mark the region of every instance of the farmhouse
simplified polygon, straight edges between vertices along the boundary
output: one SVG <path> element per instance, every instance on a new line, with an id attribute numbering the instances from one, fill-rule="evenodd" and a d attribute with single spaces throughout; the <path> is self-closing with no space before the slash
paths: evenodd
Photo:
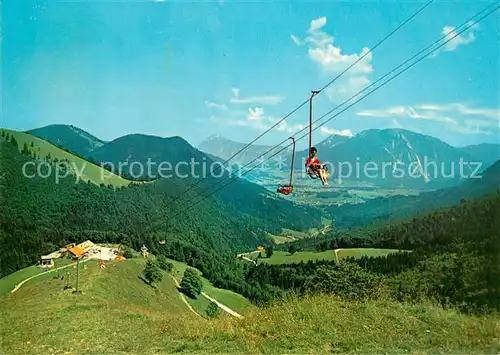
<path id="1" fill-rule="evenodd" d="M 54 260 L 62 257 L 68 255 L 71 257 L 104 260 L 123 260 L 117 256 L 121 255 L 119 251 L 120 247 L 107 247 L 96 245 L 89 240 L 88 240 L 77 245 L 75 243 L 69 244 L 50 254 L 42 256 L 38 266 L 44 268 L 49 268 L 54 267 Z"/>
<path id="2" fill-rule="evenodd" d="M 71 248 L 72 248 L 77 245 L 74 243 L 70 243 L 59 249 L 59 253 L 60 251 L 61 255 L 64 255 L 65 253 L 69 253 Z"/>
<path id="3" fill-rule="evenodd" d="M 53 259 L 56 259 L 61 257 L 61 253 L 58 251 L 43 256 L 41 256 L 41 260 L 39 262 L 39 267 L 44 268 L 49 268 L 54 267 L 54 263 Z"/>
<path id="4" fill-rule="evenodd" d="M 91 249 L 95 247 L 95 245 L 89 240 L 75 246 L 68 250 L 73 254 L 73 255 L 77 257 L 81 257 L 88 253 Z"/>

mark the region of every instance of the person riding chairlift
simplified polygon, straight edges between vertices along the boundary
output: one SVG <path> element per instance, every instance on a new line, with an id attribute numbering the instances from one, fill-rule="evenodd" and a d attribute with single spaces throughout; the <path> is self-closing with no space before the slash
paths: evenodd
<path id="1" fill-rule="evenodd" d="M 314 147 L 312 147 L 310 153 L 309 157 L 306 162 L 306 168 L 314 173 L 320 177 L 322 182 L 324 186 L 328 186 L 327 178 L 328 174 L 328 173 L 325 169 L 323 163 L 322 165 L 316 156 L 318 150 Z"/>

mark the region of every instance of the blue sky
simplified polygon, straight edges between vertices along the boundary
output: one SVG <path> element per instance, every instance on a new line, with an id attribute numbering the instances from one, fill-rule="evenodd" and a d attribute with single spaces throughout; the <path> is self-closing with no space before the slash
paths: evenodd
<path id="1" fill-rule="evenodd" d="M 181 135 L 195 146 L 209 135 L 216 134 L 247 143 L 308 98 L 311 90 L 321 88 L 340 72 L 422 6 L 425 2 L 409 1 L 372 2 L 366 1 L 340 2 L 246 2 L 234 1 L 190 2 L 76 1 L 68 2 L 3 0 L 3 39 L 2 68 L 3 98 L 2 127 L 25 130 L 56 123 L 73 124 L 107 141 L 129 133 L 141 133 L 165 136 Z M 315 142 L 325 139 L 329 133 L 355 134 L 365 129 L 399 127 L 435 136 L 452 145 L 464 145 L 499 141 L 500 110 L 499 95 L 499 10 L 450 43 L 436 55 L 425 60 L 318 130 L 313 137 Z M 345 75 L 315 98 L 314 115 L 318 117 L 336 106 L 340 101 L 363 88 L 482 9 L 488 2 L 469 1 L 465 2 L 436 1 L 395 35 L 367 56 Z M 257 143 L 276 144 L 309 122 L 306 106 Z"/>

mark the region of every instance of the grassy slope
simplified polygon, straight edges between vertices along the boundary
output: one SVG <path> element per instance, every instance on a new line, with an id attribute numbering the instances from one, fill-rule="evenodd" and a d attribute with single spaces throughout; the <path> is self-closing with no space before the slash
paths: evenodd
<path id="1" fill-rule="evenodd" d="M 398 252 L 398 250 L 392 249 L 353 248 L 349 249 L 338 249 L 337 254 L 339 259 L 338 261 L 334 250 L 329 250 L 322 252 L 297 252 L 292 255 L 288 252 L 280 251 L 274 251 L 271 258 L 262 258 L 258 261 L 273 264 L 297 263 L 301 261 L 306 262 L 310 260 L 314 261 L 317 260 L 334 260 L 338 262 L 345 258 L 350 257 L 359 258 L 363 256 L 374 256 L 372 257 L 383 256 L 392 253 Z M 245 254 L 248 257 L 255 260 L 258 256 L 258 253 Z M 266 255 L 264 251 L 262 255 Z"/>
<path id="2" fill-rule="evenodd" d="M 249 302 L 246 298 L 236 293 L 229 290 L 221 289 L 214 287 L 210 281 L 202 277 L 203 285 L 203 292 L 235 311 L 243 315 L 247 312 L 256 308 L 256 307 Z M 199 296 L 197 300 L 189 299 L 188 300 L 195 310 L 204 315 L 206 309 L 210 302 L 209 300 L 202 296 Z M 174 264 L 174 269 L 171 273 L 180 283 L 184 272 L 188 265 L 170 259 L 168 260 Z"/>
<path id="3" fill-rule="evenodd" d="M 65 281 L 51 278 L 42 283 L 28 284 L 15 293 L 0 296 L 2 300 L 1 313 L 2 319 L 8 319 L 13 324 L 13 328 L 1 330 L 3 353 L 13 353 L 36 352 L 64 346 L 73 353 L 89 347 L 101 352 L 106 352 L 109 346 L 122 350 L 135 348 L 151 330 L 153 319 L 157 319 L 166 313 L 171 317 L 179 317 L 188 318 L 193 315 L 182 301 L 172 279 L 165 277 L 157 289 L 152 288 L 138 277 L 138 270 L 142 270 L 144 260 L 134 259 L 122 262 L 108 263 L 107 269 L 99 269 L 97 262 L 90 261 L 86 270 L 82 268 L 80 276 L 80 288 L 85 292 L 77 297 L 69 291 L 62 291 Z"/>
<path id="4" fill-rule="evenodd" d="M 395 249 L 387 249 L 365 248 L 350 248 L 348 249 L 338 249 L 337 253 L 338 261 L 342 261 L 344 259 L 349 257 L 360 258 L 363 256 L 374 257 L 385 256 L 389 254 L 399 252 Z"/>
<path id="5" fill-rule="evenodd" d="M 1 279 L 0 280 L 0 294 L 5 294 L 9 292 L 20 282 L 25 279 L 35 275 L 45 272 L 40 268 L 35 265 L 19 270 Z"/>
<path id="6" fill-rule="evenodd" d="M 65 275 L 68 270 L 72 272 L 72 285 L 75 281 L 74 268 L 72 267 L 44 275 L 44 271 L 36 266 L 31 266 L 0 279 L 0 294 L 8 294 L 18 283 L 31 276 L 41 274 L 43 274 L 25 283 L 18 292 L 25 288 L 38 283 L 46 282 L 52 279 L 57 275 L 61 277 Z M 203 282 L 203 292 L 237 312 L 244 315 L 246 312 L 256 308 L 246 298 L 234 292 L 214 287 L 209 280 L 202 278 Z M 195 300 L 187 298 L 189 302 L 198 313 L 204 315 L 210 301 L 201 295 Z M 142 270 L 142 265 L 145 261 L 140 258 L 132 259 L 120 264 L 120 268 L 125 264 L 131 264 L 127 268 L 130 272 L 136 276 L 140 275 Z M 173 260 L 168 260 L 174 264 L 174 269 L 171 274 L 180 282 L 185 269 L 189 266 Z M 55 259 L 55 268 L 65 265 L 75 261 L 64 259 L 59 260 Z M 93 269 L 98 262 L 92 259 L 81 265 L 87 264 L 87 269 Z M 59 282 L 63 287 L 66 283 L 65 280 Z M 82 275 L 87 272 L 82 265 Z M 119 263 L 110 263 L 113 268 Z M 166 273 L 163 278 L 168 278 L 173 282 Z M 93 278 L 96 275 L 90 274 Z M 225 311 L 221 314 L 227 314 Z"/>
<path id="7" fill-rule="evenodd" d="M 47 270 L 40 268 L 33 264 L 32 266 L 19 270 L 0 279 L 0 294 L 5 294 L 10 292 L 17 284 L 30 277 L 36 275 L 41 275 L 26 282 L 22 287 L 33 284 L 51 277 L 58 274 L 65 274 L 68 269 L 62 269 L 59 273 L 56 271 L 53 273 L 47 273 L 47 276 L 43 275 Z M 73 260 L 67 259 L 54 259 L 54 268 L 62 267 L 63 266 L 74 262 Z"/>
<path id="8" fill-rule="evenodd" d="M 59 161 L 67 159 L 70 163 L 71 168 L 76 167 L 77 170 L 82 172 L 81 179 L 85 181 L 91 180 L 90 181 L 98 185 L 102 183 L 108 185 L 110 184 L 116 187 L 127 186 L 131 182 L 117 175 L 115 175 L 105 170 L 100 167 L 61 149 L 46 141 L 27 133 L 4 129 L 0 129 L 13 135 L 18 143 L 19 151 L 23 148 L 24 142 L 30 147 L 33 141 L 34 148 L 29 148 L 36 152 L 40 158 L 45 158 L 49 153 L 52 159 L 57 158 Z"/>
<path id="9" fill-rule="evenodd" d="M 89 133 L 77 127 L 71 125 L 56 124 L 42 127 L 27 131 L 26 133 L 36 136 L 53 143 L 60 147 L 64 147 L 80 156 L 85 158 L 89 156 L 92 151 L 103 146 L 106 142 L 103 141 Z"/>
<path id="10" fill-rule="evenodd" d="M 259 258 L 259 262 L 263 262 L 271 264 L 275 264 L 296 263 L 301 261 L 306 262 L 310 260 L 335 260 L 335 253 L 331 250 L 326 251 L 318 253 L 312 252 L 297 252 L 292 255 L 290 253 L 281 251 L 274 251 L 270 259 L 265 257 L 260 259 Z M 256 259 L 258 254 L 252 254 L 249 258 Z M 265 252 L 262 253 L 265 255 Z"/>
<path id="11" fill-rule="evenodd" d="M 268 236 L 273 239 L 276 244 L 282 244 L 292 242 L 299 239 L 303 239 L 308 238 L 319 235 L 323 230 L 331 228 L 331 221 L 324 218 L 322 218 L 323 227 L 321 230 L 317 228 L 312 228 L 305 232 L 296 231 L 291 229 L 286 228 L 282 228 L 280 235 L 275 235 L 268 232 Z M 293 238 L 288 238 L 289 235 Z"/>
<path id="12" fill-rule="evenodd" d="M 299 300 L 294 300 L 262 310 L 254 309 L 242 320 L 231 317 L 210 320 L 197 317 L 189 311 L 178 296 L 171 278 L 165 278 L 158 289 L 151 288 L 137 277 L 137 268 L 144 260 L 132 260 L 118 263 L 103 270 L 98 269 L 96 265 L 82 273 L 81 287 L 85 294 L 77 295 L 61 291 L 61 281 L 54 280 L 29 286 L 12 295 L 0 295 L 0 316 L 9 327 L 0 327 L 1 352 L 7 354 L 38 354 L 44 352 L 55 354 L 152 353 L 312 353 L 338 352 L 349 353 L 496 353 L 500 350 L 498 318 L 488 317 L 481 318 L 465 316 L 428 305 L 404 305 L 392 302 L 340 302 L 329 296 L 320 296 Z"/>
<path id="13" fill-rule="evenodd" d="M 283 244 L 291 242 L 297 240 L 294 238 L 290 238 L 292 239 L 283 236 L 273 235 L 275 234 L 268 233 L 268 236 L 277 244 Z"/>

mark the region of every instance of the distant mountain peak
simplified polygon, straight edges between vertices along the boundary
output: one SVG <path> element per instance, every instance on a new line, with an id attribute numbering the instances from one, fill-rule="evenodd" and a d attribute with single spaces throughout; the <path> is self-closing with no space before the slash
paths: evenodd
<path id="1" fill-rule="evenodd" d="M 73 125 L 61 124 L 54 124 L 27 131 L 26 133 L 28 133 L 48 141 L 61 148 L 69 150 L 73 153 L 86 158 L 93 150 L 103 146 L 106 142 L 96 137 L 90 133 L 80 128 Z"/>
<path id="2" fill-rule="evenodd" d="M 200 143 L 197 148 L 201 151 L 212 156 L 225 160 L 231 158 L 232 161 L 245 164 L 260 158 L 271 156 L 284 148 L 280 146 L 250 144 L 239 142 L 225 138 L 217 134 L 210 136 Z M 283 152 L 290 152 L 291 148 L 287 147 Z"/>
<path id="3" fill-rule="evenodd" d="M 323 141 L 322 140 L 321 144 L 327 146 L 328 148 L 332 148 L 345 141 L 351 138 L 347 136 L 337 135 L 333 134 L 335 135 L 331 135 Z"/>

